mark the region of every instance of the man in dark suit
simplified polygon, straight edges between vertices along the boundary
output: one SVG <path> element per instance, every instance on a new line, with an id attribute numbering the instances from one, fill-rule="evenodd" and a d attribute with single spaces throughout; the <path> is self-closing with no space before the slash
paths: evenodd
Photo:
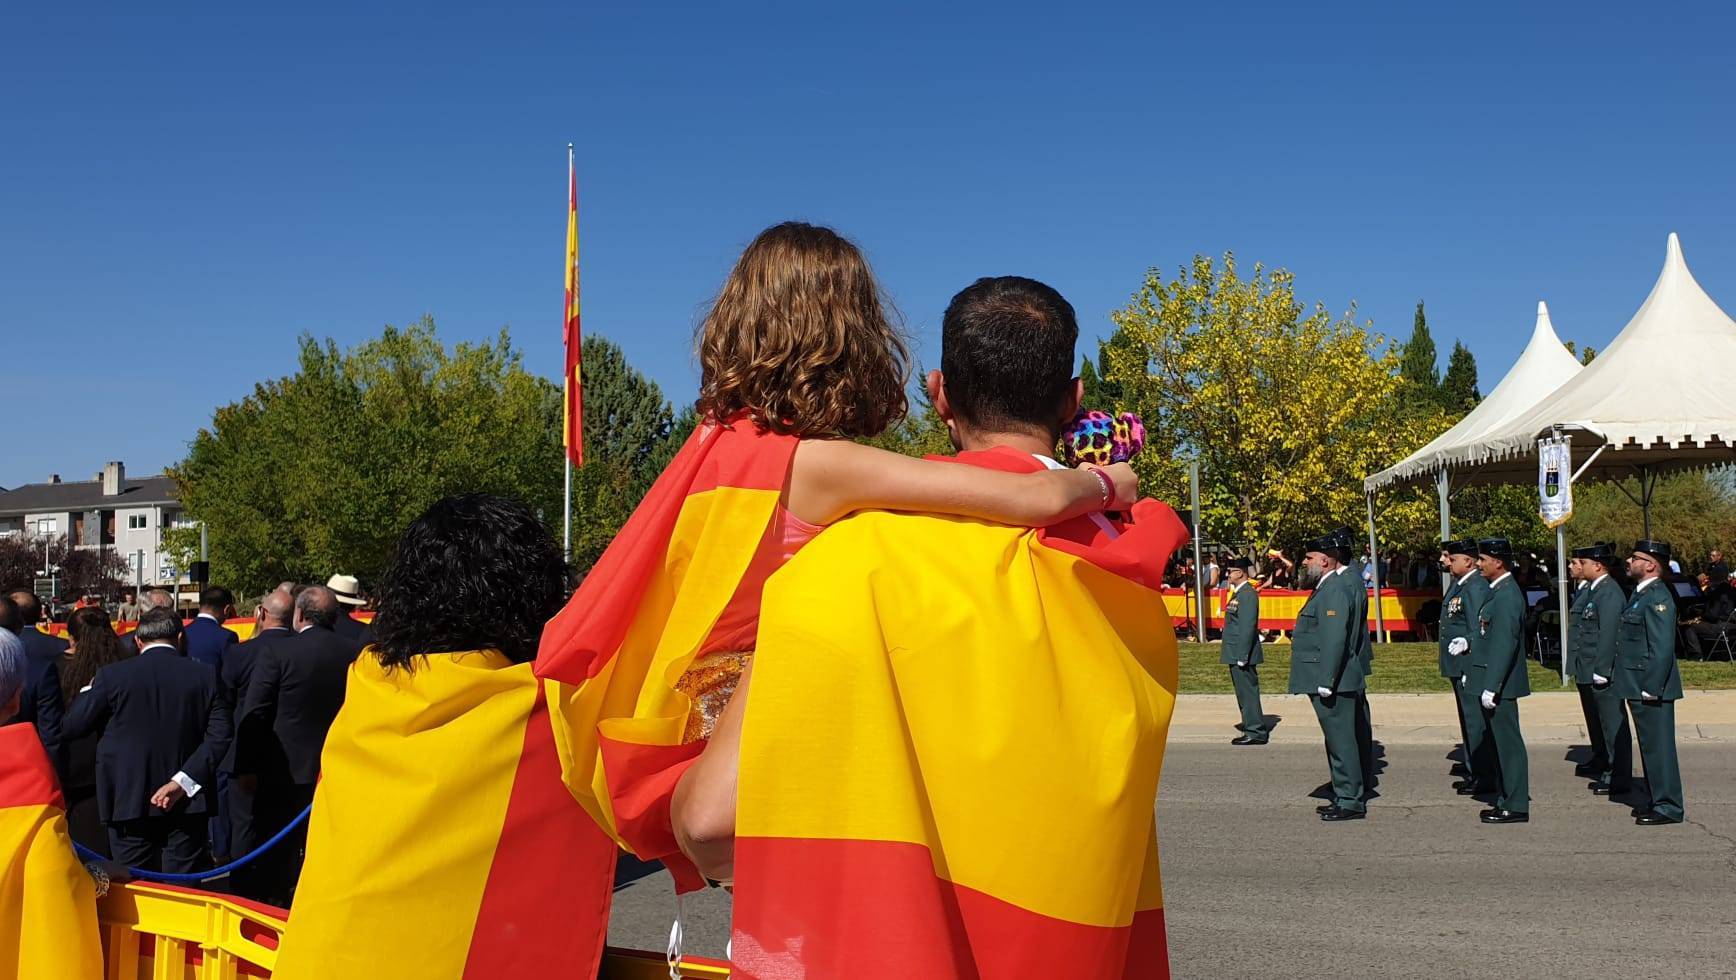
<path id="1" fill-rule="evenodd" d="M 360 610 L 367 602 L 360 596 L 360 585 L 356 577 L 334 573 L 328 580 L 326 586 L 334 595 L 342 608 L 333 630 L 339 635 L 355 641 L 359 648 L 365 648 L 373 642 L 373 632 L 370 625 L 354 618 L 351 613 Z"/>
<path id="2" fill-rule="evenodd" d="M 297 634 L 262 649 L 254 664 L 240 715 L 243 740 L 236 753 L 236 772 L 257 777 L 256 821 L 261 834 L 272 834 L 295 818 L 312 800 L 319 773 L 320 757 L 326 735 L 343 702 L 348 670 L 361 648 L 333 631 L 341 609 L 333 592 L 317 585 L 302 591 L 295 599 L 293 624 Z M 287 907 L 299 872 L 306 824 L 274 850 L 260 873 L 263 899 Z"/>
<path id="3" fill-rule="evenodd" d="M 201 593 L 199 610 L 196 616 L 185 628 L 184 645 L 188 659 L 215 668 L 219 668 L 225 648 L 240 643 L 239 635 L 223 625 L 224 620 L 234 615 L 233 597 L 228 589 L 218 586 L 210 586 Z"/>
<path id="4" fill-rule="evenodd" d="M 62 755 L 63 704 L 60 688 L 60 668 L 69 645 L 66 640 L 43 633 L 36 626 L 43 616 L 39 598 L 28 591 L 17 591 L 0 600 L 0 627 L 18 636 L 23 644 L 26 659 L 24 684 L 17 721 L 33 723 L 51 761 L 64 776 L 65 760 Z"/>
<path id="5" fill-rule="evenodd" d="M 1251 563 L 1248 559 L 1239 557 L 1226 560 L 1227 585 L 1223 599 L 1224 617 L 1220 661 L 1228 666 L 1241 717 L 1238 725 L 1241 735 L 1231 741 L 1235 745 L 1259 745 L 1268 743 L 1269 735 L 1261 706 L 1257 668 L 1263 661 L 1263 651 L 1259 627 L 1259 597 L 1247 578 Z"/>
<path id="6" fill-rule="evenodd" d="M 256 629 L 251 639 L 224 649 L 219 670 L 219 679 L 225 697 L 235 711 L 235 737 L 219 769 L 227 784 L 225 803 L 232 857 L 239 857 L 250 853 L 267 839 L 255 819 L 256 779 L 251 776 L 236 776 L 236 748 L 248 737 L 244 732 L 240 708 L 246 696 L 254 665 L 265 650 L 278 646 L 294 636 L 291 626 L 293 603 L 289 592 L 274 591 L 263 598 L 256 613 Z M 258 892 L 256 867 L 250 864 L 237 869 L 232 876 L 232 883 L 238 894 L 254 898 Z"/>
<path id="7" fill-rule="evenodd" d="M 67 717 L 64 732 L 69 739 L 100 732 L 97 748 L 97 793 L 99 814 L 109 829 L 112 858 L 124 864 L 175 873 L 194 872 L 203 855 L 207 821 L 212 811 L 217 769 L 231 737 L 231 715 L 213 668 L 187 660 L 176 646 L 183 627 L 173 610 L 153 609 L 142 615 L 137 633 L 140 655 L 102 668 Z"/>
<path id="8" fill-rule="evenodd" d="M 1477 691 L 1487 740 L 1493 743 L 1498 793 L 1495 806 L 1480 813 L 1480 821 L 1491 824 L 1523 823 L 1529 820 L 1528 757 L 1520 726 L 1517 699 L 1531 694 L 1522 637 L 1526 604 L 1520 587 L 1513 577 L 1514 553 L 1508 540 L 1496 538 L 1478 541 L 1478 567 L 1491 589 L 1479 614 L 1477 634 L 1469 652 L 1471 663 L 1467 676 L 1470 688 Z"/>

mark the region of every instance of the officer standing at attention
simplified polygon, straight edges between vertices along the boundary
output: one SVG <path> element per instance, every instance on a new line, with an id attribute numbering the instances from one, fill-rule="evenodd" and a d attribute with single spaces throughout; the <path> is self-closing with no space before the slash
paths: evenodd
<path id="1" fill-rule="evenodd" d="M 1322 820 L 1330 822 L 1362 819 L 1366 816 L 1365 785 L 1357 734 L 1357 706 L 1366 685 L 1359 653 L 1358 635 L 1366 642 L 1366 625 L 1352 622 L 1356 607 L 1354 591 L 1362 586 L 1344 573 L 1348 547 L 1330 536 L 1305 543 L 1305 565 L 1320 575 L 1313 591 L 1298 614 L 1294 636 L 1288 692 L 1309 695 L 1322 730 L 1328 755 L 1333 801 L 1317 809 Z"/>
<path id="2" fill-rule="evenodd" d="M 1226 561 L 1228 583 L 1223 598 L 1224 618 L 1220 662 L 1227 665 L 1242 719 L 1237 728 L 1242 734 L 1231 741 L 1233 745 L 1265 745 L 1269 738 L 1261 704 L 1257 666 L 1264 661 L 1259 625 L 1259 597 L 1247 576 L 1252 564 L 1247 558 L 1231 558 Z"/>
<path id="3" fill-rule="evenodd" d="M 1439 670 L 1454 689 L 1462 739 L 1463 779 L 1452 786 L 1461 796 L 1493 791 L 1493 759 L 1480 749 L 1486 744 L 1478 690 L 1471 690 L 1466 681 L 1476 625 L 1489 593 L 1488 583 L 1478 572 L 1476 564 L 1476 543 L 1469 540 L 1451 540 L 1441 543 L 1444 565 L 1450 584 L 1444 596 L 1440 624 Z"/>
<path id="4" fill-rule="evenodd" d="M 1480 813 L 1481 822 L 1492 824 L 1523 823 L 1529 820 L 1528 759 L 1520 727 L 1517 699 L 1530 693 L 1522 636 L 1526 604 L 1517 582 L 1512 578 L 1513 552 L 1508 539 L 1496 538 L 1479 541 L 1479 569 L 1491 587 L 1479 616 L 1477 633 L 1470 650 L 1471 667 L 1467 677 L 1471 690 L 1478 690 L 1486 741 L 1494 742 L 1498 791 L 1495 806 Z"/>
<path id="5" fill-rule="evenodd" d="M 1670 545 L 1661 541 L 1638 540 L 1628 561 L 1629 574 L 1639 583 L 1620 616 L 1620 630 L 1613 688 L 1631 710 L 1650 797 L 1649 808 L 1634 819 L 1642 826 L 1682 823 L 1686 812 L 1675 742 L 1674 703 L 1684 695 L 1676 655 L 1677 617 L 1674 599 L 1665 577 L 1671 557 Z"/>
<path id="6" fill-rule="evenodd" d="M 1568 570 L 1580 583 L 1570 611 L 1570 659 L 1593 753 L 1591 762 L 1576 767 L 1576 775 L 1592 778 L 1591 790 L 1600 796 L 1627 792 L 1631 781 L 1632 741 L 1622 700 L 1615 692 L 1610 679 L 1614 676 L 1619 622 L 1626 600 L 1616 579 L 1611 576 L 1611 566 L 1618 560 L 1613 545 L 1600 543 L 1573 550 Z"/>

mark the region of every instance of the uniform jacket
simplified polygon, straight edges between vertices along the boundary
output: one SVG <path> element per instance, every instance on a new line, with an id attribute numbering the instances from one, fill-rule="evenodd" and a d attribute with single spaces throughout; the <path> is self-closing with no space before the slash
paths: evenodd
<path id="1" fill-rule="evenodd" d="M 1439 664 L 1441 675 L 1454 680 L 1468 673 L 1469 661 L 1468 654 L 1455 657 L 1447 652 L 1451 639 L 1464 638 L 1473 649 L 1477 644 L 1477 624 L 1482 608 L 1489 595 L 1488 582 L 1474 569 L 1462 585 L 1456 580 L 1451 582 L 1444 596 L 1440 621 Z"/>
<path id="2" fill-rule="evenodd" d="M 1318 584 L 1298 614 L 1293 642 L 1289 692 L 1295 694 L 1313 694 L 1321 686 L 1336 691 L 1363 691 L 1365 684 L 1361 644 L 1367 644 L 1366 624 L 1353 623 L 1357 608 L 1355 592 L 1363 587 L 1346 572 L 1336 572 Z"/>
<path id="3" fill-rule="evenodd" d="M 1258 625 L 1259 615 L 1259 595 L 1250 583 L 1244 582 L 1241 586 L 1224 590 L 1224 623 L 1220 659 L 1222 664 L 1233 664 L 1241 660 L 1251 666 L 1263 663 L 1263 652 Z"/>
<path id="4" fill-rule="evenodd" d="M 1621 612 L 1616 669 L 1612 678 L 1617 694 L 1624 699 L 1639 700 L 1644 692 L 1657 699 L 1675 700 L 1684 696 L 1676 653 L 1677 615 L 1673 594 L 1668 584 L 1660 578 L 1635 591 Z"/>
<path id="5" fill-rule="evenodd" d="M 1571 623 L 1570 642 L 1572 671 L 1578 684 L 1592 684 L 1594 674 L 1610 680 L 1614 679 L 1619 625 L 1625 602 L 1621 589 L 1613 577 L 1606 576 L 1595 585 L 1587 585 L 1576 594 L 1570 612 Z"/>
<path id="6" fill-rule="evenodd" d="M 1501 699 L 1525 697 L 1530 691 L 1522 640 L 1525 607 L 1524 598 L 1516 581 L 1509 575 L 1491 588 L 1479 614 L 1477 634 L 1472 638 L 1469 656 L 1471 668 L 1467 673 L 1469 691 L 1492 691 Z"/>

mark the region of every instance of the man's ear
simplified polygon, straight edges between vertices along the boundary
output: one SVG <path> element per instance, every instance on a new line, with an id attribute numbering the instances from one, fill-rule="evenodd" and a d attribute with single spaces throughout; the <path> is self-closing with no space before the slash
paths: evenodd
<path id="1" fill-rule="evenodd" d="M 926 378 L 926 389 L 930 402 L 946 426 L 950 437 L 956 447 L 959 443 L 955 417 L 946 393 L 943 373 L 937 369 L 929 372 Z"/>
<path id="2" fill-rule="evenodd" d="M 1067 398 L 1062 406 L 1064 410 L 1060 422 L 1063 429 L 1078 415 L 1083 399 L 1084 391 L 1082 378 L 1074 377 L 1069 384 Z"/>

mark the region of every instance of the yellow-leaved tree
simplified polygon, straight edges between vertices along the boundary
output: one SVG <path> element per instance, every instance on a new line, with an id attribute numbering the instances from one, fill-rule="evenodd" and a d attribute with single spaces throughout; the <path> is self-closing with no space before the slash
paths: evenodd
<path id="1" fill-rule="evenodd" d="M 1148 429 L 1148 450 L 1136 461 L 1145 493 L 1188 506 L 1187 464 L 1196 457 L 1201 463 L 1201 521 L 1206 538 L 1261 553 L 1340 526 L 1365 527 L 1363 477 L 1402 458 L 1445 429 L 1452 420 L 1437 406 L 1406 397 L 1396 345 L 1354 320 L 1355 308 L 1336 319 L 1318 304 L 1309 312 L 1295 299 L 1293 274 L 1256 265 L 1251 277 L 1240 276 L 1232 253 L 1220 262 L 1199 255 L 1170 282 L 1153 268 L 1127 307 L 1111 315 L 1118 331 L 1103 346 L 1103 387 L 1113 394 L 1117 408 L 1138 412 Z M 1382 499 L 1381 536 L 1426 537 L 1434 512 L 1421 494 Z"/>

